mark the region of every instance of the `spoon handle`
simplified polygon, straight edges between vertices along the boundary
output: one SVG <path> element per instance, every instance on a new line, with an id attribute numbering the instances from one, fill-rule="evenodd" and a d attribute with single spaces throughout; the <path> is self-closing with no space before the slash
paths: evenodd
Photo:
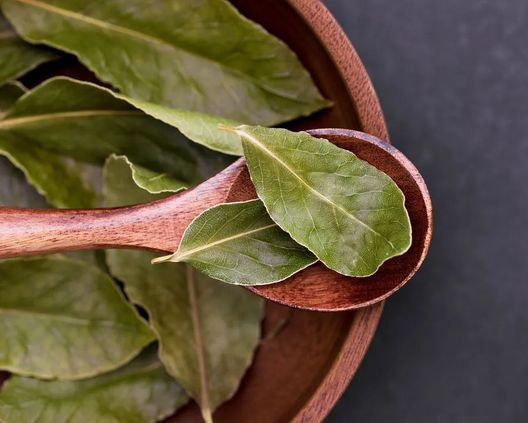
<path id="1" fill-rule="evenodd" d="M 79 210 L 75 209 L 50 210 L 38 209 L 0 208 L 0 258 L 6 258 L 75 250 L 99 248 L 140 248 L 171 252 L 176 250 L 185 229 L 195 217 L 208 208 L 225 201 L 233 182 L 244 166 L 240 160 L 220 173 L 191 190 L 176 194 L 165 199 L 139 205 L 116 208 Z"/>

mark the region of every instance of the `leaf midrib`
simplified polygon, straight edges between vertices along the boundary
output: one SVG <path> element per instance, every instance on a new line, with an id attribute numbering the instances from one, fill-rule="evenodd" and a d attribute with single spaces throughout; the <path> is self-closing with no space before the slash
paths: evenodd
<path id="1" fill-rule="evenodd" d="M 382 239 L 389 244 L 394 252 L 396 249 L 392 242 L 360 219 L 337 204 L 313 187 L 300 176 L 281 159 L 257 139 L 240 128 L 235 128 L 234 130 L 238 135 L 247 140 L 262 150 L 283 167 L 297 179 L 311 192 L 320 199 L 367 229 Z"/>
<path id="2" fill-rule="evenodd" d="M 197 57 L 214 65 L 222 68 L 254 84 L 270 94 L 290 100 L 299 103 L 306 103 L 300 100 L 295 96 L 290 96 L 280 92 L 276 92 L 263 84 L 257 79 L 252 78 L 251 76 L 235 68 L 228 67 L 222 62 L 214 60 L 206 56 L 199 54 L 195 51 L 178 46 L 160 38 L 140 32 L 136 30 L 128 28 L 85 15 L 77 12 L 43 3 L 37 0 L 13 0 L 13 1 L 36 7 L 46 11 L 67 17 L 102 28 L 130 36 L 147 42 L 156 44 L 176 50 L 182 51 L 193 56 Z"/>
<path id="3" fill-rule="evenodd" d="M 270 224 L 265 226 L 247 231 L 238 233 L 238 234 L 223 238 L 210 243 L 204 244 L 198 247 L 185 251 L 181 254 L 176 254 L 172 257 L 176 260 L 173 261 L 180 261 L 189 256 L 197 253 L 214 247 L 221 244 L 225 243 L 247 236 L 278 226 L 275 224 Z"/>
<path id="4" fill-rule="evenodd" d="M 0 129 L 8 129 L 12 127 L 25 125 L 48 120 L 56 120 L 76 118 L 87 118 L 103 116 L 133 116 L 137 115 L 140 116 L 145 114 L 141 111 L 129 110 L 83 110 L 85 111 L 62 112 L 58 112 L 11 118 L 7 118 L 0 121 Z"/>
<path id="5" fill-rule="evenodd" d="M 200 407 L 205 421 L 210 420 L 211 410 L 207 377 L 207 370 L 205 360 L 205 353 L 199 313 L 199 308 L 198 299 L 196 291 L 196 283 L 194 275 L 194 271 L 188 264 L 186 267 L 186 278 L 191 310 L 191 316 L 196 347 L 197 358 L 199 371 L 200 387 Z"/>

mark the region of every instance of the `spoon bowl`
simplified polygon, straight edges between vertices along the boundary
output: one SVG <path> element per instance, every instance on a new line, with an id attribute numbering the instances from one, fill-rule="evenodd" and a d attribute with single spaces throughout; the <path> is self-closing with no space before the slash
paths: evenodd
<path id="1" fill-rule="evenodd" d="M 368 306 L 384 300 L 406 284 L 418 270 L 426 256 L 431 242 L 433 224 L 431 199 L 426 184 L 417 169 L 401 152 L 391 145 L 373 136 L 358 131 L 342 129 L 320 129 L 308 131 L 314 136 L 325 138 L 342 148 L 352 151 L 361 159 L 366 161 L 391 177 L 404 193 L 406 206 L 411 222 L 413 239 L 410 249 L 404 254 L 386 261 L 374 275 L 362 278 L 344 276 L 329 270 L 323 264 L 318 263 L 294 275 L 281 283 L 270 285 L 249 287 L 252 291 L 267 299 L 293 307 L 321 311 L 335 311 L 350 310 Z M 239 178 L 249 177 L 242 173 Z M 237 190 L 233 190 L 234 196 Z M 237 186 L 236 181 L 233 188 Z"/>
<path id="2" fill-rule="evenodd" d="M 223 171 L 194 188 L 159 201 L 133 206 L 116 208 L 80 210 L 0 209 L 0 258 L 94 248 L 141 248 L 166 252 L 172 252 L 176 250 L 187 226 L 204 210 L 223 202 L 240 201 L 256 198 L 256 194 L 243 159 L 239 159 Z M 402 256 L 387 261 L 375 275 L 367 278 L 351 278 L 335 273 L 318 263 L 282 282 L 271 285 L 249 287 L 253 292 L 268 299 L 296 308 L 324 311 L 348 310 L 366 306 L 385 299 L 410 279 L 420 266 L 428 250 L 432 229 L 432 207 L 425 183 L 413 164 L 392 146 L 372 136 L 360 132 L 341 129 L 323 129 L 310 131 L 315 136 L 327 138 L 341 147 L 355 152 L 358 156 L 391 176 L 405 194 L 413 232 L 413 243 L 410 250 Z"/>

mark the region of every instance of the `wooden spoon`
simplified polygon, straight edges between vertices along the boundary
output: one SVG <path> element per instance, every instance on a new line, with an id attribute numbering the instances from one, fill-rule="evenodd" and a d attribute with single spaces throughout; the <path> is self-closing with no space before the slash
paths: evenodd
<path id="1" fill-rule="evenodd" d="M 161 200 L 139 205 L 107 209 L 61 210 L 0 208 L 0 258 L 5 258 L 83 249 L 104 248 L 140 248 L 168 252 L 176 251 L 185 229 L 195 217 L 206 209 L 223 202 L 248 200 L 257 197 L 244 161 L 240 159 L 220 173 L 192 189 Z M 413 230 L 413 242 L 409 251 L 403 255 L 387 261 L 374 276 L 363 278 L 346 277 L 329 270 L 319 263 L 300 272 L 283 282 L 271 285 L 248 287 L 251 291 L 268 299 L 297 308 L 326 311 L 348 310 L 366 306 L 383 300 L 400 288 L 414 275 L 426 256 L 432 235 L 432 207 L 430 197 L 425 183 L 414 165 L 397 149 L 373 136 L 360 132 L 341 129 L 321 129 L 309 131 L 314 136 L 326 138 L 343 148 L 353 151 L 356 155 L 389 175 L 404 192 Z"/>

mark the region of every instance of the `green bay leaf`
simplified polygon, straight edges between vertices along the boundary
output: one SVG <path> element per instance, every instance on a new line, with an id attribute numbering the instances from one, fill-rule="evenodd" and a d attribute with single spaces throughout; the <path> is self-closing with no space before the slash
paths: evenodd
<path id="1" fill-rule="evenodd" d="M 411 244 L 411 227 L 403 193 L 390 177 L 358 158 L 351 152 L 340 148 L 323 139 L 313 137 L 307 133 L 259 127 L 242 126 L 235 129 L 241 138 L 248 167 L 259 197 L 263 202 L 272 219 L 296 241 L 311 250 L 326 266 L 344 275 L 364 277 L 374 274 L 382 263 L 407 251 Z"/>
<path id="2" fill-rule="evenodd" d="M 126 301 L 109 276 L 92 265 L 63 257 L 51 257 L 7 260 L 0 263 L 0 368 L 14 373 L 42 378 L 77 379 L 95 375 L 118 367 L 133 358 L 142 348 L 153 340 L 153 335 L 146 324 Z"/>
<path id="3" fill-rule="evenodd" d="M 271 125 L 311 113 L 329 105 L 318 91 L 309 75 L 295 55 L 285 44 L 267 32 L 263 28 L 240 15 L 234 7 L 224 0 L 204 0 L 196 3 L 185 0 L 148 1 L 142 0 L 108 0 L 103 3 L 89 3 L 72 0 L 3 0 L 3 10 L 7 17 L 25 39 L 34 43 L 43 43 L 74 54 L 102 80 L 108 82 L 128 96 L 167 106 L 214 114 L 248 123 Z"/>
<path id="4" fill-rule="evenodd" d="M 150 324 L 157 336 L 160 344 L 160 358 L 169 372 L 199 404 L 206 421 L 210 421 L 212 412 L 222 403 L 234 394 L 244 373 L 251 363 L 254 351 L 258 345 L 260 334 L 260 322 L 263 316 L 263 301 L 258 297 L 239 287 L 223 284 L 193 271 L 190 266 L 180 263 L 161 266 L 155 266 L 150 263 L 156 254 L 137 250 L 108 250 L 107 262 L 112 274 L 123 282 L 129 299 L 147 310 Z M 105 193 L 111 194 L 106 198 L 106 206 L 117 206 L 137 201 L 139 187 L 134 184 L 129 168 L 129 174 L 122 172 L 127 168 L 116 166 L 124 163 L 110 159 L 105 170 Z M 144 190 L 144 195 L 155 198 Z M 119 186 L 119 195 L 110 195 L 117 192 Z"/>
<path id="5" fill-rule="evenodd" d="M 124 101 L 113 96 L 109 91 L 92 84 L 61 77 L 56 77 L 39 85 L 17 101 L 0 121 L 0 134 L 5 132 L 23 136 L 45 149 L 79 160 L 101 165 L 111 153 L 125 154 L 135 163 L 148 167 L 156 167 L 181 173 L 184 178 L 188 172 L 194 171 L 193 165 L 196 161 L 193 157 L 192 151 L 193 145 L 186 142 L 177 130 L 151 117 Z"/>
<path id="6" fill-rule="evenodd" d="M 7 423 L 15 423 L 35 421 L 42 423 L 79 423 L 94 422 L 117 423 L 153 423 L 170 415 L 187 402 L 188 398 L 183 389 L 165 371 L 156 354 L 156 349 L 151 347 L 126 366 L 115 371 L 89 379 L 78 381 L 46 381 L 17 376 L 12 376 L 4 385 L 0 394 L 0 421 Z"/>
<path id="7" fill-rule="evenodd" d="M 260 285 L 274 283 L 283 280 L 317 261 L 311 253 L 291 239 L 289 235 L 277 226 L 269 216 L 260 199 L 243 202 L 222 204 L 208 209 L 196 218 L 186 230 L 176 253 L 168 256 L 158 258 L 153 262 L 187 262 L 210 277 L 229 283 L 241 285 Z"/>
<path id="8" fill-rule="evenodd" d="M 160 358 L 169 372 L 199 404 L 205 420 L 210 422 L 210 416 L 219 405 L 234 395 L 245 372 L 250 365 L 260 338 L 260 324 L 263 314 L 263 300 L 240 287 L 221 283 L 195 271 L 188 265 L 181 263 L 154 267 L 150 262 L 156 255 L 152 253 L 130 250 L 108 250 L 107 260 L 111 273 L 125 283 L 125 290 L 130 299 L 147 310 L 150 323 L 160 342 Z"/>
<path id="9" fill-rule="evenodd" d="M 243 155 L 242 145 L 238 136 L 228 131 L 220 129 L 225 126 L 231 127 L 239 125 L 239 122 L 229 119 L 214 115 L 182 109 L 171 108 L 153 103 L 139 100 L 129 97 L 114 93 L 116 97 L 124 100 L 151 116 L 158 119 L 167 124 L 179 129 L 185 136 L 191 140 L 212 150 L 231 155 L 239 156 Z"/>
<path id="10" fill-rule="evenodd" d="M 26 42 L 19 37 L 0 11 L 0 85 L 13 80 L 23 75 L 34 68 L 43 63 L 58 58 L 56 53 L 47 48 L 34 46 Z"/>
<path id="11" fill-rule="evenodd" d="M 146 114 L 110 91 L 95 85 L 60 77 L 47 81 L 32 90 L 15 102 L 0 122 L 0 153 L 6 156 L 24 172 L 29 182 L 54 205 L 60 207 L 93 207 L 99 203 L 98 196 L 102 165 L 110 154 L 124 154 L 136 165 L 148 171 L 166 174 L 168 179 L 181 181 L 187 185 L 203 180 L 205 174 L 222 169 L 230 159 L 219 158 L 219 154 L 186 140 L 180 131 Z"/>

